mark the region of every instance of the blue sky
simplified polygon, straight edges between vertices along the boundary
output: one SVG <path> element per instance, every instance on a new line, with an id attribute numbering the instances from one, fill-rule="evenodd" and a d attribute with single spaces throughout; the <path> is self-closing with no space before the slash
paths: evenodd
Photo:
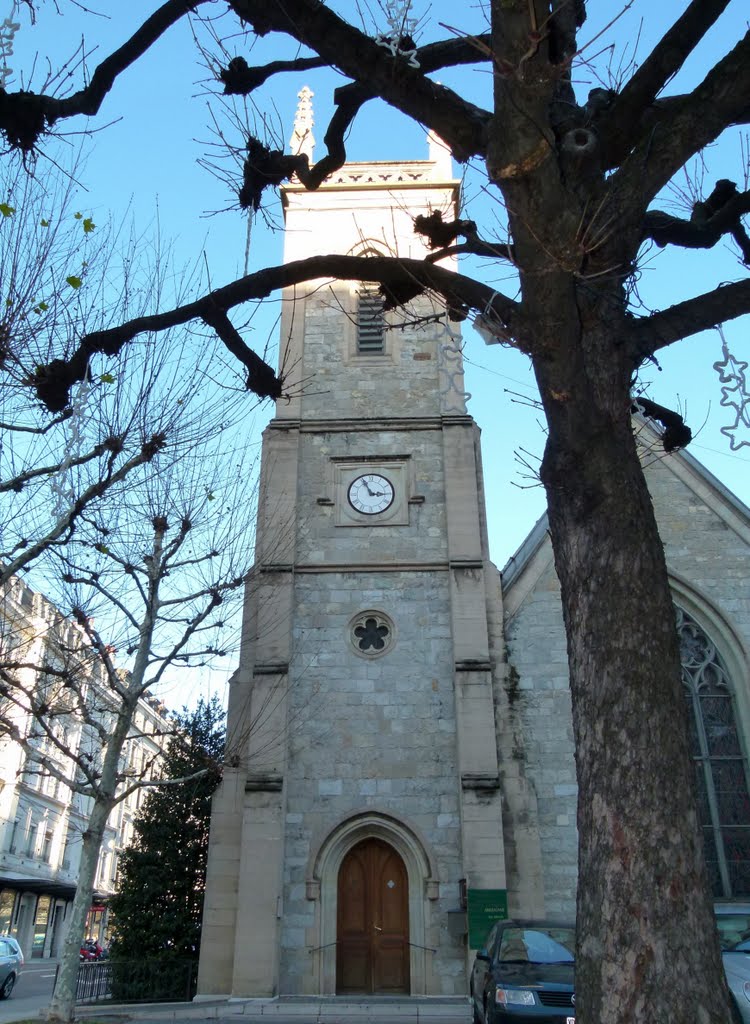
<path id="1" fill-rule="evenodd" d="M 233 111 L 221 99 L 206 62 L 220 50 L 209 41 L 203 57 L 196 49 L 188 23 L 171 30 L 146 57 L 124 73 L 90 125 L 82 117 L 61 124 L 58 139 L 44 146 L 48 156 L 63 160 L 82 148 L 80 207 L 100 223 L 129 209 L 145 235 L 157 225 L 162 236 L 173 244 L 178 266 L 197 262 L 215 287 L 244 272 L 249 237 L 249 271 L 281 260 L 280 210 L 276 198 L 269 195 L 266 209 L 250 223 L 220 176 L 234 169 L 222 141 L 241 146 L 241 119 L 280 142 L 289 140 L 298 89 L 306 83 L 315 91 L 316 135 L 321 141 L 331 107 L 331 90 L 345 81 L 330 70 L 277 78 Z M 473 396 L 469 409 L 482 428 L 492 554 L 501 567 L 543 511 L 543 494 L 529 470 L 543 453 L 542 414 L 528 403 L 534 392 L 528 361 L 516 352 L 487 346 L 466 326 L 466 386 Z M 22 11 L 9 88 L 40 87 L 48 71 L 67 65 L 67 82 L 74 87 L 158 6 L 158 0 L 110 4 L 95 0 L 90 14 L 67 0 L 46 0 L 33 27 Z M 715 330 L 678 345 L 642 376 L 652 381 L 651 399 L 683 412 L 697 436 L 689 450 L 742 499 L 750 504 L 750 446 L 733 453 L 719 429 L 730 422 L 728 410 L 720 408 L 720 382 L 712 364 L 721 357 L 721 340 Z M 687 0 L 635 0 L 629 7 L 617 0 L 596 3 L 580 37 L 586 47 L 574 78 L 581 95 L 626 73 L 631 60 L 642 61 L 653 43 L 687 6 Z M 709 252 L 653 251 L 643 260 L 638 291 L 645 308 L 658 309 L 746 273 L 730 246 L 721 244 Z M 367 106 L 347 141 L 350 160 L 427 158 L 424 131 L 379 102 Z M 733 130 L 706 154 L 705 167 L 692 170 L 663 201 L 669 212 L 685 212 L 684 197 L 704 170 L 704 195 L 724 176 L 743 184 L 748 148 L 739 130 Z M 747 28 L 747 0 L 735 0 L 668 91 L 684 91 L 702 78 L 710 63 L 726 53 Z M 237 24 L 218 3 L 206 6 L 230 56 L 243 53 L 251 64 L 296 54 L 294 47 L 275 35 L 259 41 L 237 34 Z M 439 0 L 431 5 L 415 0 L 414 11 L 425 16 L 419 43 L 445 37 L 453 26 L 469 32 L 481 31 L 485 21 L 477 4 L 457 12 L 457 4 Z M 502 211 L 482 190 L 481 166 L 463 169 L 468 212 L 490 232 L 501 229 Z M 486 69 L 447 70 L 441 80 L 488 107 L 491 77 Z M 278 301 L 271 300 L 252 318 L 250 341 L 260 348 L 275 344 Z M 726 326 L 726 337 L 736 357 L 748 359 L 748 320 Z M 348 0 L 330 5 L 359 25 L 369 9 Z M 513 293 L 515 285 L 500 268 L 484 278 Z M 272 411 L 269 405 L 255 414 L 254 429 L 259 432 Z M 201 166 L 205 160 L 222 167 L 219 178 Z M 379 26 L 385 22 L 375 2 L 370 5 Z M 86 53 L 84 65 L 74 56 L 82 44 Z M 44 175 L 46 156 L 40 157 L 37 173 Z"/>

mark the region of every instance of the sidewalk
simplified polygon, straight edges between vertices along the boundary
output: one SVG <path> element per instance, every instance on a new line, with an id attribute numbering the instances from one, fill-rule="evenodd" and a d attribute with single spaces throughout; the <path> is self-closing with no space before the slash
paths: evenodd
<path id="1" fill-rule="evenodd" d="M 239 1022 L 243 1018 L 249 1021 L 263 1019 L 269 1024 L 351 1024 L 470 1024 L 471 1012 L 467 997 L 376 997 L 277 997 L 265 999 L 237 999 L 183 1003 L 125 1004 L 82 1004 L 77 1007 L 76 1019 L 114 1022 L 120 1020 L 176 1022 L 219 1021 Z M 41 1017 L 48 1001 L 48 996 L 43 1005 L 30 1006 L 30 1000 L 13 998 L 0 1006 L 0 1024 L 7 1024 Z"/>
<path id="2" fill-rule="evenodd" d="M 468 997 L 382 997 L 378 998 L 334 997 L 282 997 L 266 999 L 239 999 L 169 1004 L 80 1006 L 77 1015 L 80 1019 L 89 1016 L 98 1020 L 113 1017 L 127 1017 L 135 1020 L 176 1021 L 257 1019 L 263 1018 L 268 1022 L 287 1020 L 301 1024 L 347 1024 L 352 1021 L 362 1024 L 374 1024 L 381 1021 L 394 1024 L 470 1024 L 471 1014 Z"/>

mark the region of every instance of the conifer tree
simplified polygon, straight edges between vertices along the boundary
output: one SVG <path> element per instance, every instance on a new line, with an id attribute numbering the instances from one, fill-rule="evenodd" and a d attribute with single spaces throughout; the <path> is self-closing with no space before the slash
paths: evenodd
<path id="1" fill-rule="evenodd" d="M 149 793 L 134 824 L 134 842 L 121 857 L 117 892 L 110 903 L 116 923 L 116 936 L 112 946 L 112 958 L 119 960 L 141 960 L 145 957 L 198 959 L 212 795 L 219 782 L 225 738 L 224 711 L 217 696 L 208 701 L 201 699 L 194 711 L 184 710 L 177 720 L 178 732 L 170 742 L 165 761 L 165 778 L 179 780 L 175 785 L 161 785 Z"/>

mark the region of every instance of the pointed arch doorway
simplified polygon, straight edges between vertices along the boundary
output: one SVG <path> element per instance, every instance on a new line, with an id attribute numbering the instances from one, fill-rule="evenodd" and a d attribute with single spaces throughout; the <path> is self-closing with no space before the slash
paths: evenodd
<path id="1" fill-rule="evenodd" d="M 371 837 L 358 842 L 344 857 L 338 873 L 337 898 L 336 993 L 396 994 L 410 992 L 409 907 L 408 877 L 403 859 L 391 845 L 380 839 Z"/>

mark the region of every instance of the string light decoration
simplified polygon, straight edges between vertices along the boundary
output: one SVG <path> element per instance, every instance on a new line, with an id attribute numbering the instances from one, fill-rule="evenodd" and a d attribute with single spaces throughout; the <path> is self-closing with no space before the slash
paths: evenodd
<path id="1" fill-rule="evenodd" d="M 721 327 L 717 327 L 722 343 L 723 359 L 712 364 L 719 375 L 719 379 L 722 384 L 720 405 L 725 408 L 734 410 L 734 423 L 720 428 L 720 432 L 729 439 L 731 451 L 735 451 L 744 446 L 750 447 L 750 393 L 748 389 L 748 362 L 736 359 L 730 352 L 726 338 Z M 743 430 L 746 436 L 739 436 Z"/>
<path id="2" fill-rule="evenodd" d="M 5 88 L 14 73 L 8 62 L 13 53 L 13 43 L 15 35 L 20 30 L 20 23 L 13 20 L 16 13 L 16 5 L 14 2 L 9 16 L 0 23 L 0 87 Z"/>
<path id="3" fill-rule="evenodd" d="M 471 398 L 471 393 L 464 390 L 463 351 L 461 333 L 452 326 L 447 314 L 438 322 L 442 330 L 436 339 L 438 344 L 440 379 L 440 389 L 443 400 L 443 412 L 466 415 L 466 402 Z"/>
<path id="4" fill-rule="evenodd" d="M 66 456 L 59 469 L 50 482 L 50 488 L 54 497 L 53 515 L 58 518 L 66 514 L 76 499 L 76 490 L 71 468 L 73 461 L 82 455 L 84 443 L 84 426 L 87 420 L 86 407 L 90 396 L 91 386 L 88 380 L 83 380 L 72 393 L 70 406 L 72 411 L 68 422 L 70 435 Z"/>
<path id="5" fill-rule="evenodd" d="M 419 68 L 419 63 L 416 59 L 416 44 L 413 37 L 416 31 L 420 19 L 415 17 L 411 14 L 412 0 L 384 0 L 383 4 L 385 16 L 388 26 L 388 31 L 377 35 L 374 40 L 378 45 L 387 48 L 393 57 L 405 58 L 410 67 Z"/>

